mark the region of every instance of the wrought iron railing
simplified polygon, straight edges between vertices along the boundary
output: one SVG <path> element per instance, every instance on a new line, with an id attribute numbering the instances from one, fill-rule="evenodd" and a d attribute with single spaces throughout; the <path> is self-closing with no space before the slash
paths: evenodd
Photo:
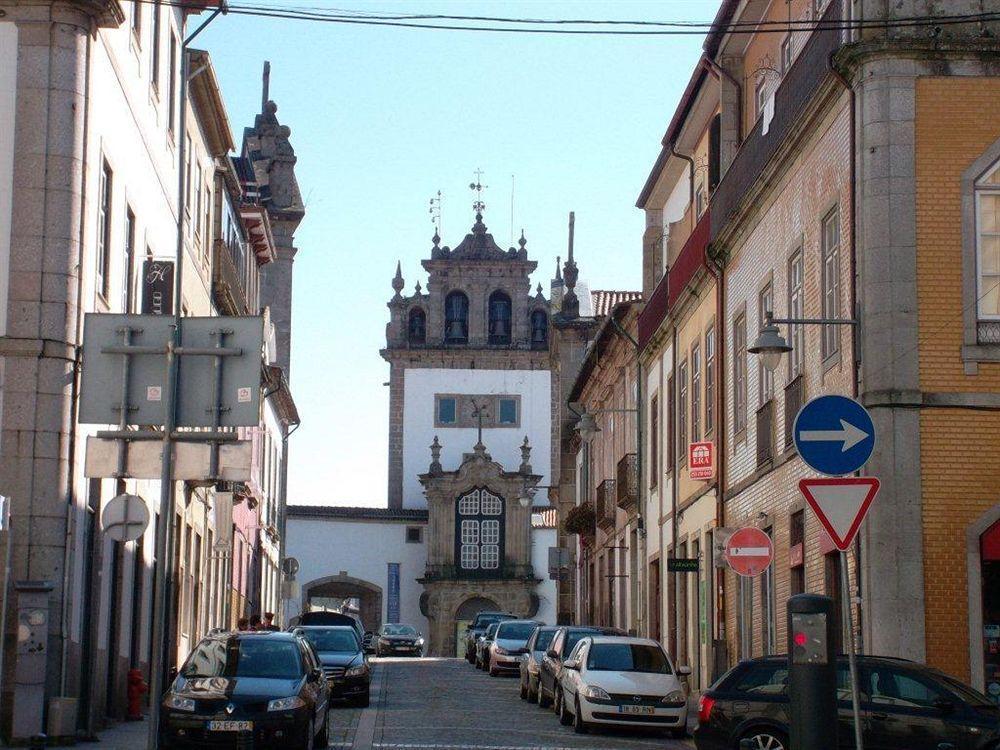
<path id="1" fill-rule="evenodd" d="M 597 524 L 600 528 L 607 529 L 614 528 L 616 519 L 616 496 L 615 489 L 616 481 L 613 479 L 606 479 L 597 488 L 596 495 L 597 499 L 596 510 Z"/>
<path id="2" fill-rule="evenodd" d="M 770 399 L 758 409 L 756 416 L 756 444 L 757 468 L 761 467 L 773 460 L 774 452 L 774 434 L 773 430 L 774 414 L 774 399 Z"/>
<path id="3" fill-rule="evenodd" d="M 795 419 L 803 404 L 804 396 L 804 376 L 800 373 L 784 388 L 784 449 L 790 448 L 794 441 L 793 428 Z"/>
<path id="4" fill-rule="evenodd" d="M 631 512 L 637 509 L 639 491 L 638 462 L 637 453 L 628 453 L 620 459 L 617 465 L 616 483 L 617 505 L 624 510 Z"/>

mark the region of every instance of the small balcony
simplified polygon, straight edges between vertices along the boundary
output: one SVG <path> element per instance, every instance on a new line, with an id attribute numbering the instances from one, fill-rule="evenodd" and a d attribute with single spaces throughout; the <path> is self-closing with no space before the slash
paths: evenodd
<path id="1" fill-rule="evenodd" d="M 249 313 L 246 295 L 239 271 L 227 246 L 221 239 L 216 239 L 214 243 L 213 276 L 213 295 L 220 313 L 224 315 L 245 315 Z"/>
<path id="2" fill-rule="evenodd" d="M 784 388 L 784 448 L 787 449 L 793 445 L 794 441 L 793 429 L 795 418 L 804 403 L 804 376 L 800 373 Z"/>
<path id="3" fill-rule="evenodd" d="M 614 529 L 616 521 L 616 510 L 617 510 L 615 489 L 616 481 L 612 479 L 604 480 L 597 488 L 596 493 L 597 500 L 596 509 L 596 519 L 598 527 L 607 531 Z"/>
<path id="4" fill-rule="evenodd" d="M 638 510 L 639 485 L 638 470 L 638 458 L 636 453 L 628 453 L 617 463 L 617 477 L 616 482 L 617 488 L 617 506 L 631 514 Z"/>
<path id="5" fill-rule="evenodd" d="M 756 454 L 757 458 L 756 465 L 760 468 L 771 463 L 774 456 L 774 434 L 773 430 L 774 416 L 774 399 L 772 398 L 763 404 L 756 413 Z"/>

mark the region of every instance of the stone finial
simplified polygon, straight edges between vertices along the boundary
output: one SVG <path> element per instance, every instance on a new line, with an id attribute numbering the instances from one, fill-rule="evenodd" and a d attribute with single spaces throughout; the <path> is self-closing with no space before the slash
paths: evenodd
<path id="1" fill-rule="evenodd" d="M 395 275 L 392 282 L 392 288 L 394 289 L 396 298 L 400 297 L 405 285 L 401 272 L 401 262 L 397 260 L 397 267 Z"/>
<path id="2" fill-rule="evenodd" d="M 553 280 L 553 284 L 561 286 L 563 283 L 563 279 L 561 267 L 561 256 L 557 256 L 556 269 L 555 276 Z"/>
<path id="3" fill-rule="evenodd" d="M 440 250 L 440 243 L 439 245 L 441 239 L 437 230 L 435 232 L 432 238 L 433 246 L 432 250 Z"/>
<path id="4" fill-rule="evenodd" d="M 532 467 L 530 463 L 530 457 L 531 449 L 528 438 L 526 435 L 520 450 L 521 450 L 522 460 L 519 470 L 521 474 L 527 475 L 532 473 Z"/>
<path id="5" fill-rule="evenodd" d="M 419 281 L 417 281 L 415 285 L 415 296 L 419 297 L 420 296 L 422 291 L 422 287 Z"/>
<path id="6" fill-rule="evenodd" d="M 440 474 L 444 471 L 440 462 L 441 446 L 437 435 L 436 434 L 430 447 L 432 460 L 431 461 L 428 473 L 436 475 Z"/>
<path id="7" fill-rule="evenodd" d="M 538 283 L 537 287 L 536 288 L 536 294 L 540 297 L 543 293 L 543 287 L 541 283 Z"/>

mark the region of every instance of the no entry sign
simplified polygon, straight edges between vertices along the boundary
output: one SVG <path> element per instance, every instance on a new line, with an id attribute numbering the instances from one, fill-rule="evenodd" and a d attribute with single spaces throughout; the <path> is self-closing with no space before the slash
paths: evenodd
<path id="1" fill-rule="evenodd" d="M 764 571 L 771 563 L 773 556 L 773 546 L 770 537 L 761 530 L 753 527 L 746 527 L 738 530 L 731 535 L 726 543 L 725 556 L 729 565 L 738 575 L 746 577 L 755 577 Z"/>

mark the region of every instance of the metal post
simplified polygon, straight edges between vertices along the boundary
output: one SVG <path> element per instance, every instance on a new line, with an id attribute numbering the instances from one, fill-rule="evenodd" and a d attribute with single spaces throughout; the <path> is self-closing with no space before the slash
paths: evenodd
<path id="1" fill-rule="evenodd" d="M 856 659 L 854 631 L 853 625 L 848 567 L 848 554 L 844 551 L 840 551 L 842 591 L 842 605 L 844 620 L 847 631 L 847 645 L 850 674 L 855 742 L 856 750 L 863 750 L 863 743 L 861 717 L 859 699 L 859 684 Z"/>
<path id="2" fill-rule="evenodd" d="M 835 603 L 829 597 L 811 594 L 799 594 L 788 599 L 788 653 L 789 675 L 788 688 L 790 721 L 789 736 L 791 750 L 836 750 L 838 746 L 838 714 L 836 688 L 837 657 L 834 648 Z"/>
<path id="3" fill-rule="evenodd" d="M 3 588 L 0 592 L 0 633 L 3 633 L 6 625 L 8 594 L 10 587 L 10 581 L 12 538 L 11 520 L 12 516 L 10 510 L 12 502 L 10 497 L 3 497 L 0 506 L 0 529 L 4 530 L 6 538 L 5 543 L 5 558 L 3 572 Z M 0 683 L 3 683 L 4 655 L 4 639 L 0 639 Z"/>
<path id="4" fill-rule="evenodd" d="M 177 228 L 175 255 L 175 282 L 173 300 L 174 323 L 172 337 L 166 348 L 167 379 L 164 400 L 164 425 L 161 467 L 160 520 L 156 543 L 157 566 L 155 570 L 153 639 L 152 660 L 150 671 L 150 714 L 147 745 L 150 750 L 158 749 L 160 706 L 165 684 L 164 669 L 167 649 L 172 647 L 172 638 L 168 637 L 173 625 L 173 558 L 172 554 L 174 511 L 173 454 L 173 436 L 176 426 L 176 397 L 179 385 L 178 359 L 175 352 L 181 345 L 182 289 L 184 263 L 186 195 L 185 188 L 188 176 L 186 171 L 187 111 L 189 80 L 188 46 L 218 15 L 226 10 L 224 1 L 181 45 L 178 135 Z"/>

